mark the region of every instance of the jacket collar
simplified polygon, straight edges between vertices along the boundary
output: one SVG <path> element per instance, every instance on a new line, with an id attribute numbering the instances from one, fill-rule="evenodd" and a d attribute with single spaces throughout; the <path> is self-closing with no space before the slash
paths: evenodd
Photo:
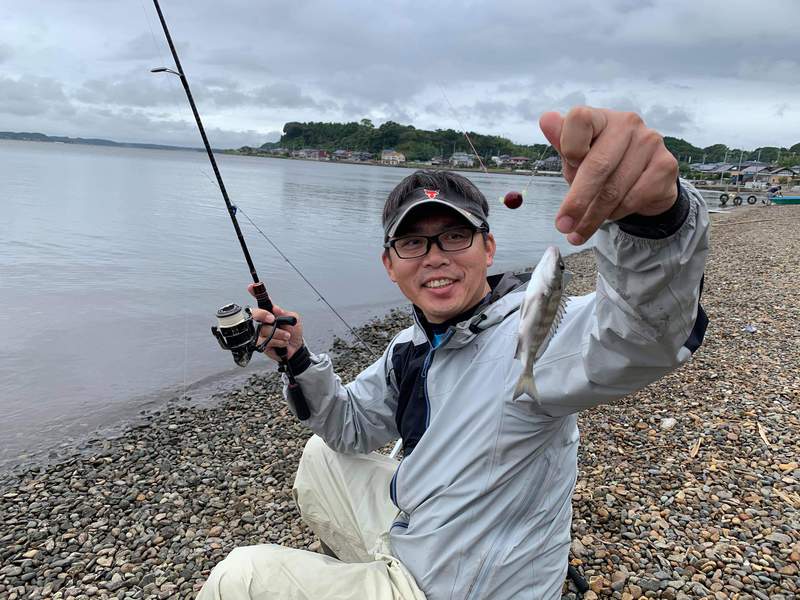
<path id="1" fill-rule="evenodd" d="M 440 347 L 455 348 L 463 347 L 481 332 L 499 323 L 519 309 L 524 293 L 524 289 L 519 289 L 530 279 L 531 273 L 520 273 L 507 272 L 486 277 L 492 292 L 491 293 L 488 302 L 477 310 L 472 316 L 450 327 L 447 332 L 445 340 Z M 430 343 L 422 324 L 424 317 L 418 307 L 414 306 L 414 328 L 412 340 L 415 345 Z"/>

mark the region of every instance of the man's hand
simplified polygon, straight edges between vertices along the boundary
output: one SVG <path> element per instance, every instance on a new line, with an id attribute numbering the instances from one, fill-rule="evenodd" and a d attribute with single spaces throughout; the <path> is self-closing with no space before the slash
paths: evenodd
<path id="1" fill-rule="evenodd" d="M 274 304 L 272 312 L 257 308 L 251 308 L 253 320 L 264 324 L 261 328 L 257 344 L 261 344 L 271 335 L 274 328 L 270 325 L 274 322 L 276 316 L 293 316 L 298 319 L 295 326 L 285 326 L 277 330 L 265 349 L 264 353 L 275 361 L 280 361 L 275 351 L 276 348 L 287 348 L 287 358 L 291 358 L 296 351 L 303 346 L 303 338 L 302 323 L 297 313 L 286 311 Z M 249 284 L 248 291 L 253 296 L 253 284 Z"/>
<path id="2" fill-rule="evenodd" d="M 667 150 L 659 133 L 646 127 L 643 120 L 635 113 L 585 107 L 575 107 L 564 118 L 558 112 L 546 112 L 540 118 L 541 130 L 562 158 L 564 176 L 571 187 L 556 216 L 556 228 L 566 235 L 570 244 L 579 245 L 588 240 L 605 220 L 617 220 L 635 213 L 646 216 L 658 215 L 670 209 L 677 199 L 678 163 L 672 154 Z"/>

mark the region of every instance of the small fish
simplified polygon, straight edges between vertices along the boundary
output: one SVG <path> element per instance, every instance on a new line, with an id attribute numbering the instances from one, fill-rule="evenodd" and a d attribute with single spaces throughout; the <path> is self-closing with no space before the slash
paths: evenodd
<path id="1" fill-rule="evenodd" d="M 563 317 L 566 297 L 562 296 L 564 285 L 571 279 L 571 274 L 565 271 L 565 266 L 558 249 L 552 246 L 547 248 L 535 269 L 529 281 L 521 308 L 517 347 L 515 357 L 523 362 L 523 369 L 515 389 L 513 399 L 525 394 L 539 401 L 533 375 L 533 367 L 535 362 L 545 351 Z"/>

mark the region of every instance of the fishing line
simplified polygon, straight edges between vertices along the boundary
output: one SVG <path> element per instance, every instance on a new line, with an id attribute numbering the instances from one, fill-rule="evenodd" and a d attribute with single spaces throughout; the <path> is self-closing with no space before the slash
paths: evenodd
<path id="1" fill-rule="evenodd" d="M 317 295 L 333 313 L 345 326 L 348 330 L 376 359 L 379 355 L 366 341 L 361 338 L 355 330 L 313 284 L 276 244 L 253 220 L 239 205 L 235 205 L 236 212 L 243 214 L 257 232 L 262 236 L 299 276 Z M 201 172 L 216 186 L 216 182 L 205 172 L 201 168 Z"/>
<path id="2" fill-rule="evenodd" d="M 466 139 L 476 158 L 477 158 L 482 169 L 485 174 L 489 174 L 487 169 L 471 140 L 466 130 L 460 120 L 441 83 L 436 81 L 441 93 L 449 107 L 453 117 L 457 122 L 459 127 L 463 132 Z M 542 161 L 543 157 L 551 148 L 553 144 L 548 143 L 540 154 L 534 165 L 534 167 L 524 188 L 521 193 L 524 197 L 528 190 L 534 179 L 536 171 L 535 165 Z"/>
<path id="3" fill-rule="evenodd" d="M 437 84 L 442 94 L 450 108 L 454 118 L 464 133 L 464 135 L 474 154 L 478 160 L 484 173 L 488 174 L 488 171 L 481 158 L 477 152 L 466 130 L 461 123 L 454 108 L 445 92 L 443 86 L 437 80 Z"/>
<path id="4" fill-rule="evenodd" d="M 533 168 L 531 174 L 529 177 L 528 181 L 525 186 L 522 192 L 523 196 L 526 194 L 530 186 L 533 181 L 536 171 L 535 165 L 543 160 L 545 153 L 547 153 L 552 146 L 552 144 L 548 143 L 543 151 L 539 155 L 539 157 L 534 165 L 534 170 Z"/>
<path id="5" fill-rule="evenodd" d="M 233 206 L 234 213 L 241 212 L 258 232 L 315 293 L 318 297 L 333 313 L 344 325 L 354 338 L 364 346 L 373 357 L 379 356 L 377 352 L 365 341 L 324 296 L 278 246 L 251 218 L 246 212 L 237 206 Z M 163 49 L 157 42 L 147 12 L 144 7 L 143 2 L 140 2 L 151 34 L 152 42 L 163 59 Z M 187 356 L 188 352 L 188 329 L 185 332 L 184 354 L 185 360 L 188 360 Z M 211 181 L 213 185 L 219 189 L 219 184 L 212 179 L 206 172 L 201 169 L 199 170 Z M 184 367 L 184 396 L 186 389 L 186 383 L 185 364 Z M 165 59 L 164 64 L 168 64 Z"/>

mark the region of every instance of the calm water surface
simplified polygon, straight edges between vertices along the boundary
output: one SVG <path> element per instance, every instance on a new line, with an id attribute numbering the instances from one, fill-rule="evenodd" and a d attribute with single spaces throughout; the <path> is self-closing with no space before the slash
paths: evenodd
<path id="1" fill-rule="evenodd" d="M 248 374 L 271 367 L 259 356 L 244 371 L 233 365 L 230 355 L 220 350 L 209 331 L 217 307 L 228 302 L 251 303 L 246 291 L 250 276 L 206 158 L 202 153 L 124 149 L 44 143 L 0 141 L 0 189 L 3 205 L 0 242 L 0 465 L 12 465 L 96 430 L 116 426 L 184 391 L 198 400 Z M 358 324 L 404 302 L 402 295 L 388 279 L 379 260 L 382 238 L 380 215 L 386 194 L 410 169 L 240 157 L 217 157 L 231 199 L 255 221 L 351 323 Z M 522 188 L 530 179 L 521 176 L 469 174 L 490 201 L 490 222 L 499 244 L 493 273 L 534 264 L 547 245 L 556 244 L 565 252 L 574 251 L 554 229 L 553 218 L 567 187 L 561 178 L 534 178 L 522 209 L 510 212 L 498 200 L 506 191 Z M 242 215 L 240 221 L 254 261 L 275 302 L 303 314 L 307 339 L 314 349 L 325 349 L 334 335 L 347 335 L 344 327 Z"/>

